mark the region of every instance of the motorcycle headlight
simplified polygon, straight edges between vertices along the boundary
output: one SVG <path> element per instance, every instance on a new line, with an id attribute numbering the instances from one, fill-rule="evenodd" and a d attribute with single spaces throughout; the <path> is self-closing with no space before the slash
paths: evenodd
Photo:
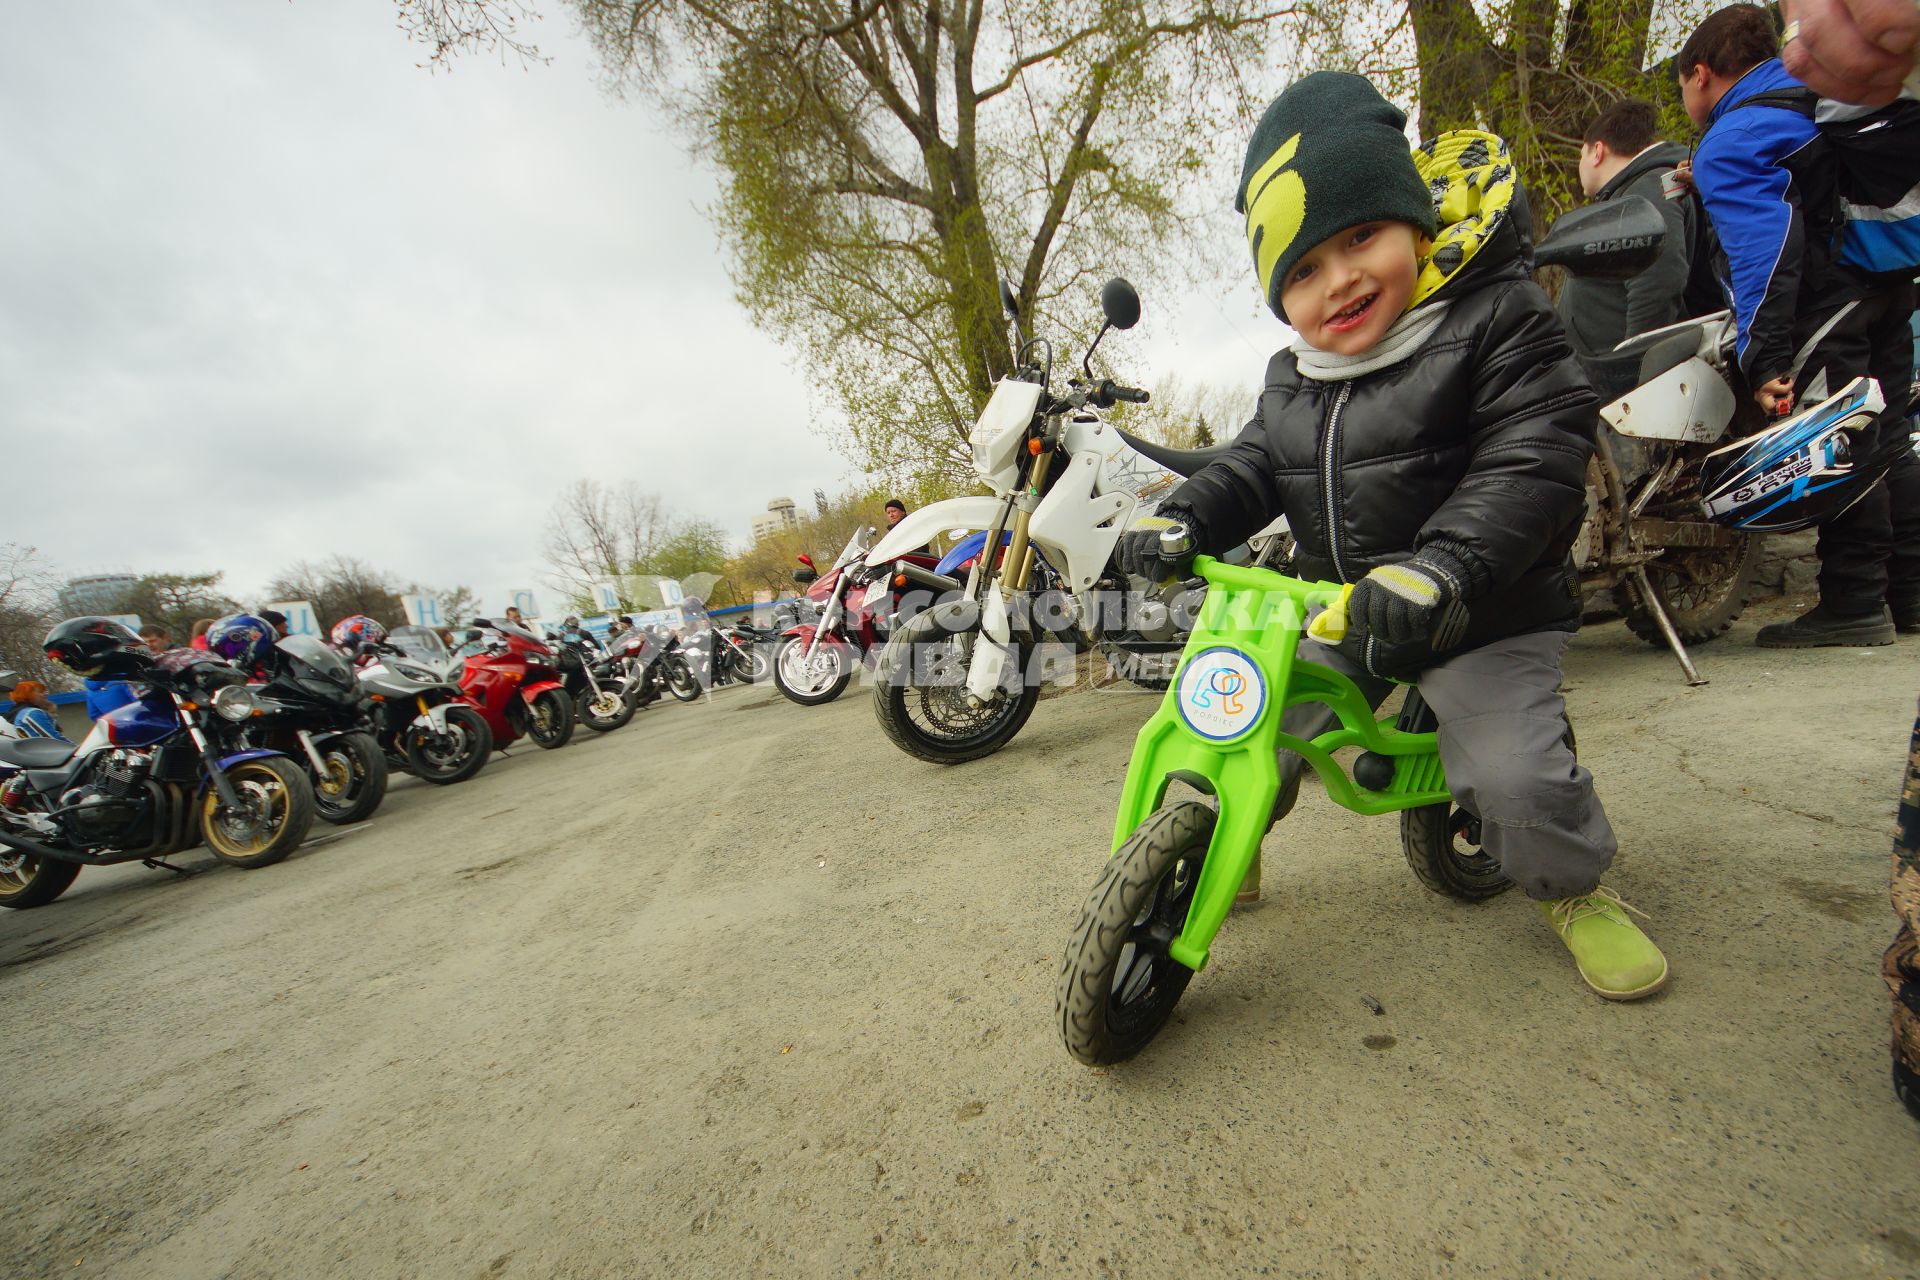
<path id="1" fill-rule="evenodd" d="M 246 720 L 252 716 L 258 705 L 255 696 L 249 688 L 243 685 L 230 685 L 218 691 L 212 701 L 213 710 L 223 718 L 237 722 Z"/>

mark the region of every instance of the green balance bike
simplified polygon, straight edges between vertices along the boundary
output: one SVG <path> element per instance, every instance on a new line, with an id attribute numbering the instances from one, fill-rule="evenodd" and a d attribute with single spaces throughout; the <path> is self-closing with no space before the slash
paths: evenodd
<path id="1" fill-rule="evenodd" d="M 1479 820 L 1454 806 L 1442 770 L 1431 711 L 1411 688 L 1398 716 L 1378 717 L 1361 688 L 1347 675 L 1295 655 L 1303 634 L 1331 645 L 1345 636 L 1348 584 L 1303 581 L 1261 568 L 1231 566 L 1200 556 L 1193 567 L 1210 584 L 1176 676 L 1161 706 L 1137 736 L 1116 820 L 1113 855 L 1088 900 L 1065 953 L 1057 990 L 1057 1010 L 1066 1049 L 1083 1064 L 1100 1065 L 1128 1059 L 1162 1029 L 1191 978 L 1207 963 L 1211 944 L 1259 857 L 1282 781 L 1276 752 L 1290 749 L 1315 770 L 1333 802 L 1363 815 L 1400 812 L 1403 847 L 1410 865 L 1427 888 L 1465 901 L 1483 901 L 1512 886 L 1494 859 L 1478 849 Z M 1163 803 L 1174 780 L 1205 794 L 1210 800 Z M 1290 722 L 1327 727 L 1310 736 L 1288 732 L 1282 717 L 1295 708 L 1307 709 Z M 1333 753 L 1349 746 L 1362 748 L 1350 774 Z"/>

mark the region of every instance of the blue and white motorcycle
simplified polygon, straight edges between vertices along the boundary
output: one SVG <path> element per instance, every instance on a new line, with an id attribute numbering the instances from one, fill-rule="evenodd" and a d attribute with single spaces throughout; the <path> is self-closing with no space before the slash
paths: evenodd
<path id="1" fill-rule="evenodd" d="M 137 862 L 176 870 L 160 860 L 202 843 L 219 861 L 247 869 L 281 861 L 304 841 L 315 816 L 315 797 L 304 767 L 277 751 L 243 747 L 239 730 L 256 715 L 257 703 L 242 671 L 200 650 L 177 650 L 153 656 L 129 629 L 106 618 L 79 618 L 60 624 L 46 638 L 47 655 L 85 677 L 132 681 L 141 696 L 100 718 L 78 747 L 53 739 L 0 739 L 0 906 L 19 909 L 50 903 L 68 888 L 82 867 Z"/>

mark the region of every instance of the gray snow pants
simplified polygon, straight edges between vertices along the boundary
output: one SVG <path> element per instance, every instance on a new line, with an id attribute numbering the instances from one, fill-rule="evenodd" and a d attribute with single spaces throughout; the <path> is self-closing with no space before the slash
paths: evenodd
<path id="1" fill-rule="evenodd" d="M 1542 900 L 1591 893 L 1612 861 L 1618 843 L 1593 787 L 1591 773 L 1574 759 L 1560 686 L 1562 658 L 1572 633 L 1534 632 L 1503 639 L 1453 657 L 1421 673 L 1416 686 L 1437 717 L 1440 756 L 1456 802 L 1481 818 L 1482 846 L 1531 899 Z M 1340 652 L 1302 638 L 1297 656 L 1348 674 L 1377 709 L 1393 689 L 1392 683 L 1367 674 Z M 1289 709 L 1282 727 L 1294 736 L 1311 737 L 1331 726 L 1331 712 L 1320 703 Z M 1302 756 L 1284 750 L 1279 755 L 1283 797 L 1306 765 Z"/>

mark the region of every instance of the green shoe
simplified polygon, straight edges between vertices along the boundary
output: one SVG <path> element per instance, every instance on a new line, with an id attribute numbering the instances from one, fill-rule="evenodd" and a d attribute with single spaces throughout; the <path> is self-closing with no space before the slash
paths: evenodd
<path id="1" fill-rule="evenodd" d="M 1572 953 L 1583 981 L 1597 994 L 1609 1000 L 1624 1001 L 1646 997 L 1660 990 L 1668 982 L 1668 964 L 1663 954 L 1628 917 L 1629 910 L 1641 914 L 1604 886 L 1587 895 L 1542 901 L 1538 905 Z"/>

